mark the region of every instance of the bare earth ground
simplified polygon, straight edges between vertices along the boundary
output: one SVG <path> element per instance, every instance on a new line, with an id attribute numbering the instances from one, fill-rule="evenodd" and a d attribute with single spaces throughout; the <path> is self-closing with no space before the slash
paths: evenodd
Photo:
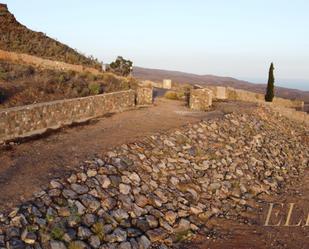
<path id="1" fill-rule="evenodd" d="M 27 199 L 44 184 L 48 183 L 50 179 L 67 174 L 78 168 L 80 162 L 98 156 L 104 151 L 109 150 L 115 146 L 131 142 L 145 136 L 182 126 L 188 123 L 197 122 L 203 119 L 221 118 L 225 113 L 236 111 L 249 112 L 255 108 L 254 104 L 230 102 L 216 104 L 213 110 L 206 112 L 193 112 L 187 109 L 182 102 L 157 98 L 154 106 L 117 114 L 95 120 L 87 124 L 59 130 L 39 139 L 34 139 L 0 150 L 0 210 L 2 211 L 17 204 L 21 201 Z M 288 191 L 277 196 L 262 196 L 259 205 L 254 207 L 250 213 L 244 213 L 243 218 L 236 221 L 217 218 L 211 219 L 207 222 L 205 231 L 191 241 L 178 245 L 179 248 L 186 249 L 193 248 L 202 249 L 239 248 L 243 249 L 286 248 L 309 248 L 309 227 L 267 227 L 263 226 L 270 202 L 285 204 L 281 210 L 277 208 L 285 221 L 289 203 L 295 203 L 295 208 L 290 222 L 296 224 L 303 217 L 303 225 L 306 221 L 309 210 L 309 174 L 307 170 L 303 178 L 298 180 Z M 272 225 L 278 221 L 273 212 Z"/>

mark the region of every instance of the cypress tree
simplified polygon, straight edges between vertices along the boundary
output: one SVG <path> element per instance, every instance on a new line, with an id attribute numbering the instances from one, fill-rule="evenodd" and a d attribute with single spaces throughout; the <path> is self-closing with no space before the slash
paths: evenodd
<path id="1" fill-rule="evenodd" d="M 274 72 L 273 74 L 274 68 L 273 63 L 271 63 L 269 70 L 268 82 L 265 96 L 265 101 L 269 102 L 273 102 L 272 101 L 274 97 L 274 80 L 275 82 L 274 76 Z"/>

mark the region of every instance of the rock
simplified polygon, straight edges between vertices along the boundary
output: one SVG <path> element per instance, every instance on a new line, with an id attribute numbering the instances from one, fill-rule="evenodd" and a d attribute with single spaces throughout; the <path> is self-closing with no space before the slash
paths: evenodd
<path id="1" fill-rule="evenodd" d="M 177 214 L 176 213 L 172 211 L 169 211 L 165 213 L 165 217 L 164 217 L 167 222 L 171 225 L 172 225 L 174 224 L 177 217 Z"/>
<path id="2" fill-rule="evenodd" d="M 121 184 L 123 183 L 119 184 L 119 189 L 120 193 L 121 193 L 126 195 L 130 193 L 131 189 L 132 188 L 128 185 L 124 184 Z"/>
<path id="3" fill-rule="evenodd" d="M 162 203 L 164 203 L 168 202 L 168 199 L 164 192 L 159 189 L 158 189 L 153 192 L 161 199 Z"/>
<path id="4" fill-rule="evenodd" d="M 221 185 L 220 183 L 212 183 L 209 185 L 209 189 L 211 190 L 215 190 L 220 189 Z"/>
<path id="5" fill-rule="evenodd" d="M 127 238 L 127 234 L 125 230 L 124 232 L 124 230 L 120 228 L 116 228 L 112 234 L 108 235 L 107 234 L 105 240 L 109 242 L 122 242 L 126 240 Z"/>
<path id="6" fill-rule="evenodd" d="M 182 232 L 186 231 L 190 229 L 190 221 L 186 220 L 187 219 L 182 218 L 179 222 L 176 228 L 177 233 L 178 232 Z"/>
<path id="7" fill-rule="evenodd" d="M 138 206 L 143 208 L 144 207 L 149 203 L 149 201 L 147 197 L 143 195 L 138 195 L 140 194 L 134 196 L 135 200 L 135 202 Z"/>
<path id="8" fill-rule="evenodd" d="M 100 244 L 101 244 L 100 239 L 98 236 L 94 235 L 92 235 L 89 239 L 89 243 L 92 247 L 93 248 L 99 248 Z"/>
<path id="9" fill-rule="evenodd" d="M 141 235 L 143 233 L 138 229 L 134 228 L 130 227 L 132 228 L 128 228 L 127 231 L 127 236 L 131 238 L 133 237 L 137 237 Z"/>
<path id="10" fill-rule="evenodd" d="M 100 183 L 103 188 L 106 189 L 111 185 L 111 181 L 108 177 L 104 175 L 102 176 L 103 175 L 100 175 L 96 176 L 97 179 Z"/>
<path id="11" fill-rule="evenodd" d="M 6 238 L 9 239 L 16 237 L 18 237 L 19 238 L 21 234 L 20 233 L 20 229 L 16 227 L 9 227 L 6 231 Z"/>
<path id="12" fill-rule="evenodd" d="M 78 194 L 84 194 L 88 192 L 89 190 L 89 188 L 88 187 L 84 185 L 77 184 L 73 183 L 75 184 L 71 184 L 71 186 L 72 190 Z"/>
<path id="13" fill-rule="evenodd" d="M 89 177 L 93 177 L 97 175 L 97 171 L 93 169 L 89 169 L 88 171 L 87 169 L 87 176 Z"/>
<path id="14" fill-rule="evenodd" d="M 67 207 L 62 207 L 58 209 L 58 215 L 61 217 L 67 217 L 71 215 L 70 209 Z"/>
<path id="15" fill-rule="evenodd" d="M 175 177 L 171 177 L 170 181 L 172 185 L 176 187 L 178 185 L 179 181 L 179 179 Z"/>
<path id="16" fill-rule="evenodd" d="M 77 209 L 78 214 L 81 215 L 85 213 L 85 208 L 86 210 L 85 206 L 82 205 L 79 201 L 75 201 L 74 203 Z"/>
<path id="17" fill-rule="evenodd" d="M 82 240 L 87 239 L 92 235 L 92 232 L 86 227 L 81 226 L 79 227 L 78 228 L 78 234 L 77 232 L 78 237 Z"/>
<path id="18" fill-rule="evenodd" d="M 146 218 L 146 220 L 150 228 L 156 228 L 158 225 L 158 220 L 152 215 L 147 215 Z"/>
<path id="19" fill-rule="evenodd" d="M 12 239 L 8 242 L 8 249 L 23 249 L 25 248 L 25 244 L 23 243 L 24 242 L 16 238 L 14 238 Z"/>
<path id="20" fill-rule="evenodd" d="M 69 229 L 71 228 L 67 229 L 66 230 L 66 231 L 62 238 L 63 240 L 64 241 L 68 243 L 76 239 L 76 231 L 73 229 Z"/>
<path id="21" fill-rule="evenodd" d="M 64 189 L 62 193 L 65 198 L 70 199 L 76 199 L 77 197 L 77 196 L 76 192 L 73 191 L 69 189 Z"/>
<path id="22" fill-rule="evenodd" d="M 91 227 L 96 221 L 96 216 L 93 214 L 86 214 L 83 218 L 83 222 L 86 226 Z"/>
<path id="23" fill-rule="evenodd" d="M 160 242 L 166 238 L 167 236 L 167 234 L 165 230 L 161 228 L 157 228 L 157 229 L 147 231 L 146 233 L 151 242 Z"/>
<path id="24" fill-rule="evenodd" d="M 37 238 L 36 234 L 32 232 L 30 232 L 26 229 L 25 229 L 22 234 L 21 237 L 22 240 L 27 244 L 34 244 L 36 242 Z"/>
<path id="25" fill-rule="evenodd" d="M 59 182 L 55 180 L 52 180 L 50 183 L 51 188 L 56 189 L 61 189 L 62 188 L 62 184 Z"/>
<path id="26" fill-rule="evenodd" d="M 150 229 L 150 225 L 149 224 L 145 218 L 140 218 L 138 219 L 137 219 L 136 223 L 136 227 L 143 231 L 144 232 L 148 231 Z"/>
<path id="27" fill-rule="evenodd" d="M 134 172 L 133 173 L 129 175 L 129 179 L 135 183 L 140 183 L 140 178 L 138 174 Z"/>
<path id="28" fill-rule="evenodd" d="M 120 243 L 120 245 L 116 248 L 119 249 L 132 249 L 130 242 L 124 242 Z"/>
<path id="29" fill-rule="evenodd" d="M 80 197 L 80 199 L 84 206 L 85 205 L 91 212 L 95 212 L 100 206 L 100 203 L 97 199 L 90 195 L 85 194 Z"/>
<path id="30" fill-rule="evenodd" d="M 112 212 L 112 216 L 114 217 L 117 222 L 120 222 L 125 219 L 128 219 L 129 217 L 128 213 L 124 210 L 122 209 L 118 209 Z"/>
<path id="31" fill-rule="evenodd" d="M 77 181 L 77 176 L 74 174 L 72 174 L 67 180 L 68 182 L 72 184 L 72 183 L 76 183 Z"/>
<path id="32" fill-rule="evenodd" d="M 50 245 L 51 249 L 67 249 L 67 248 L 63 242 L 59 241 L 56 241 L 54 240 L 50 242 Z"/>
<path id="33" fill-rule="evenodd" d="M 146 249 L 150 248 L 151 244 L 151 243 L 148 238 L 144 235 L 142 236 L 139 238 L 138 237 L 138 241 L 139 249 Z"/>

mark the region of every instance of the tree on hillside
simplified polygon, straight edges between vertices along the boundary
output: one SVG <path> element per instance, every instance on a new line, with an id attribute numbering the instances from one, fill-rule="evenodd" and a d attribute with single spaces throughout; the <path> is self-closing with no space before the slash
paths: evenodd
<path id="1" fill-rule="evenodd" d="M 112 62 L 109 66 L 107 70 L 108 71 L 109 71 L 122 76 L 126 76 L 130 75 L 133 69 L 133 62 L 129 60 L 127 60 L 120 56 L 118 56 L 115 62 Z"/>
<path id="2" fill-rule="evenodd" d="M 274 75 L 274 67 L 272 62 L 269 69 L 269 72 L 268 81 L 265 97 L 265 101 L 269 102 L 273 102 L 272 101 L 274 97 L 274 80 L 275 82 Z"/>

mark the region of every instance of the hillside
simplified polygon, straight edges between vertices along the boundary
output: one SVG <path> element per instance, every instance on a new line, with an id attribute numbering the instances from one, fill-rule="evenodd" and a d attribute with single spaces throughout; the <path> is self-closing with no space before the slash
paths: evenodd
<path id="1" fill-rule="evenodd" d="M 101 68 L 101 64 L 95 59 L 84 56 L 68 46 L 57 41 L 47 36 L 41 32 L 36 32 L 29 29 L 17 21 L 13 14 L 10 13 L 6 5 L 0 3 L 0 49 L 17 52 L 24 53 L 41 57 L 54 60 L 62 61 L 73 64 L 79 64 L 92 67 L 99 69 Z"/>
<path id="2" fill-rule="evenodd" d="M 46 69 L 36 68 L 30 65 L 26 65 L 16 64 L 9 62 L 0 61 L 0 109 L 30 104 L 34 103 L 65 99 L 88 96 L 93 95 L 124 90 L 135 87 L 136 83 L 135 79 L 117 77 L 111 73 L 107 73 L 96 75 L 86 72 L 81 73 L 72 71 L 61 71 Z"/>
<path id="3" fill-rule="evenodd" d="M 199 75 L 181 72 L 156 69 L 150 69 L 138 67 L 134 67 L 133 76 L 139 79 L 157 81 L 161 81 L 166 78 L 172 79 L 175 82 L 180 83 L 184 83 L 204 85 L 215 85 L 228 86 L 241 89 L 252 91 L 260 93 L 264 93 L 266 86 L 263 84 L 254 84 L 246 81 L 238 80 L 234 78 L 228 77 L 223 77 L 211 75 Z M 277 96 L 284 98 L 295 99 L 299 99 L 309 103 L 309 91 L 303 91 L 299 90 L 280 87 L 276 87 L 276 92 Z"/>

